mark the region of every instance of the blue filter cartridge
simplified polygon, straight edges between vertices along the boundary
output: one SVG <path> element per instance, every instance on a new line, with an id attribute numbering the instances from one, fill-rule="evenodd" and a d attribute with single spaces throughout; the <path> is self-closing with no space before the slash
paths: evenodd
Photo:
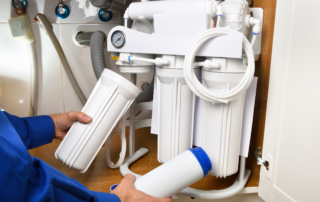
<path id="1" fill-rule="evenodd" d="M 185 188 L 191 185 L 201 179 L 205 177 L 212 168 L 212 164 L 206 152 L 202 148 L 199 147 L 187 150 L 174 158 L 165 163 L 136 180 L 135 184 L 135 188 L 149 195 L 159 198 L 165 198 L 170 197 L 176 194 Z"/>

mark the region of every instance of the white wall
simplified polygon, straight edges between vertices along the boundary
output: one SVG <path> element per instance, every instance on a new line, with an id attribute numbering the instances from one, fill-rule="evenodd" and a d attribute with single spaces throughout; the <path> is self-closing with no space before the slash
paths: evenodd
<path id="1" fill-rule="evenodd" d="M 67 19 L 61 20 L 55 16 L 54 9 L 56 5 L 56 1 L 50 0 L 28 0 L 29 4 L 27 11 L 29 19 L 36 42 L 36 47 L 38 66 L 43 71 L 43 90 L 41 96 L 42 104 L 38 114 L 50 114 L 61 113 L 73 110 L 80 111 L 83 106 L 74 91 L 61 64 L 58 56 L 49 38 L 39 27 L 35 22 L 34 18 L 37 13 L 43 13 L 53 25 L 54 31 L 61 44 L 72 70 L 84 94 L 88 98 L 96 82 L 91 63 L 90 52 L 90 48 L 80 48 L 72 42 L 72 36 L 75 30 L 80 27 L 89 31 L 104 31 L 107 35 L 109 30 L 120 23 L 121 16 L 118 14 L 114 14 L 113 18 L 109 23 L 102 22 L 98 19 L 97 15 L 92 17 L 85 17 L 83 9 L 79 9 L 79 4 L 76 0 L 66 1 L 71 9 L 71 14 Z M 17 16 L 11 5 L 11 0 L 1 0 L 0 3 L 0 85 L 0 107 L 13 114 L 20 116 L 29 116 L 30 108 L 30 79 L 31 75 L 30 68 L 30 62 L 28 52 L 27 45 L 20 41 L 14 40 L 11 35 L 7 20 Z M 107 67 L 119 73 L 118 67 L 114 63 L 109 54 L 105 50 L 105 55 Z M 140 75 L 138 79 L 138 85 L 143 81 L 149 81 L 153 75 L 147 74 L 145 75 Z"/>
<path id="2" fill-rule="evenodd" d="M 320 138 L 319 122 L 320 106 L 319 104 L 320 94 L 319 88 L 320 84 L 319 74 L 320 76 L 320 27 L 314 25 L 319 22 L 320 16 L 319 10 L 320 6 L 320 1 L 314 0 L 279 0 L 277 4 L 271 68 L 265 132 L 265 136 L 263 150 L 263 158 L 265 159 L 271 155 L 269 172 L 261 168 L 259 195 L 266 201 L 271 202 L 285 201 L 288 202 L 311 202 L 320 201 L 320 176 L 318 172 L 320 167 L 318 151 Z"/>

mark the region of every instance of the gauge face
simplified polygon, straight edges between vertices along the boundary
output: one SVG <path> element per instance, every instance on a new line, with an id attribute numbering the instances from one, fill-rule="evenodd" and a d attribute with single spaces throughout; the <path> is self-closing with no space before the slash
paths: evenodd
<path id="1" fill-rule="evenodd" d="M 123 47 L 123 46 L 125 43 L 125 37 L 123 32 L 119 31 L 115 31 L 115 33 L 114 31 L 111 37 L 111 41 L 113 45 L 115 48 L 119 48 Z"/>

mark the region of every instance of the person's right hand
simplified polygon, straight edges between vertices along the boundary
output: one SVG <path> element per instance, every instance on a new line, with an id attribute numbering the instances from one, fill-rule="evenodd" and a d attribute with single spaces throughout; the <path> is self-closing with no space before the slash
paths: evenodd
<path id="1" fill-rule="evenodd" d="M 136 179 L 136 177 L 130 174 L 127 174 L 121 181 L 117 187 L 110 193 L 115 194 L 120 198 L 121 202 L 173 202 L 173 198 L 156 198 L 146 194 L 138 190 L 134 187 L 134 183 Z"/>

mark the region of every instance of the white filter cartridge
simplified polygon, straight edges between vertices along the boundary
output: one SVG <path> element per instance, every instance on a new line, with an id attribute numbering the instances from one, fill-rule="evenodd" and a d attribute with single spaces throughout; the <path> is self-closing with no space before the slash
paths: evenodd
<path id="1" fill-rule="evenodd" d="M 202 147 L 208 155 L 213 165 L 213 167 L 209 174 L 219 177 L 225 177 L 237 172 L 238 168 L 239 153 L 240 147 L 241 133 L 245 93 L 239 96 L 227 104 L 217 103 L 213 104 L 209 102 L 202 100 L 203 104 L 202 113 L 202 121 L 201 125 L 202 129 Z M 219 73 L 206 71 L 202 71 L 203 84 L 209 89 L 216 92 L 228 91 L 240 82 L 244 74 L 242 73 Z"/>
<path id="2" fill-rule="evenodd" d="M 180 191 L 198 181 L 206 176 L 212 167 L 211 161 L 206 153 L 202 148 L 198 147 L 198 148 L 189 149 L 181 154 L 160 166 L 141 177 L 137 179 L 134 185 L 139 190 L 149 195 L 159 198 L 165 198 L 170 197 L 176 194 Z"/>
<path id="3" fill-rule="evenodd" d="M 88 124 L 83 124 L 79 122 L 75 122 L 58 148 L 55 154 L 56 158 L 62 161 L 64 164 L 81 172 L 85 172 L 91 164 L 100 149 L 112 131 L 115 126 L 128 109 L 140 92 L 138 88 L 130 82 L 121 76 L 111 70 L 105 69 L 102 74 L 101 77 L 95 87 L 82 111 L 83 112 L 92 117 L 92 122 Z"/>
<path id="4" fill-rule="evenodd" d="M 153 20 L 153 15 L 156 14 L 168 14 L 191 13 L 201 13 L 199 12 L 205 13 L 208 15 L 212 16 L 216 15 L 213 9 L 213 2 L 210 0 L 196 0 L 198 1 L 190 0 L 184 0 L 183 3 L 179 1 L 153 1 L 139 2 L 135 2 L 131 3 L 129 7 L 128 6 L 127 15 L 133 20 L 138 20 L 142 17 L 147 20 Z"/>
<path id="5" fill-rule="evenodd" d="M 156 72 L 157 82 L 158 101 L 159 105 L 158 122 L 159 127 L 158 140 L 158 162 L 164 163 L 190 148 L 192 148 L 193 136 L 193 123 L 195 100 L 195 96 L 188 86 L 184 78 L 184 74 L 183 69 L 173 69 L 157 68 Z M 195 73 L 197 76 L 200 72 L 199 69 L 194 69 Z"/>

